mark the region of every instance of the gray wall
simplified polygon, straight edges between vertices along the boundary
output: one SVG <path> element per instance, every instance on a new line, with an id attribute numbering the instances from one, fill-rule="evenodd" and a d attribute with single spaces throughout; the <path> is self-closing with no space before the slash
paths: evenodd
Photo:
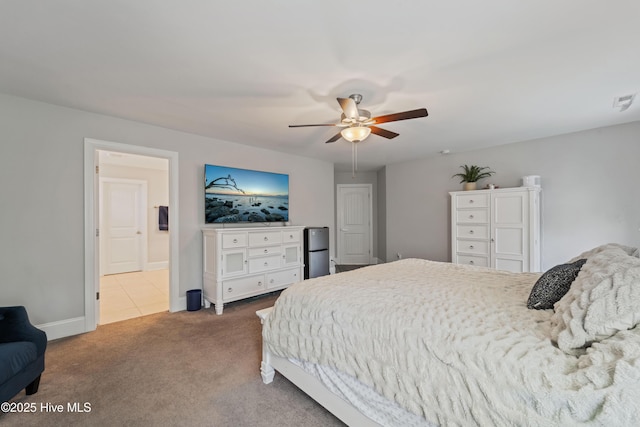
<path id="1" fill-rule="evenodd" d="M 542 252 L 543 270 L 565 261 L 585 250 L 610 241 L 640 247 L 640 200 L 638 186 L 638 172 L 640 168 L 640 122 L 614 126 L 469 152 L 453 154 L 386 166 L 387 243 L 387 260 L 394 260 L 398 251 L 405 257 L 415 256 L 440 261 L 450 261 L 450 200 L 448 192 L 462 189 L 458 180 L 451 178 L 461 164 L 474 164 L 491 167 L 497 174 L 489 180 L 480 181 L 481 186 L 491 182 L 502 187 L 520 186 L 522 175 L 540 175 L 543 189 L 543 225 Z"/>
<path id="2" fill-rule="evenodd" d="M 203 163 L 211 163 L 290 174 L 290 218 L 293 225 L 324 224 L 334 228 L 334 172 L 332 164 L 311 159 L 250 147 L 134 122 L 0 94 L 0 180 L 2 187 L 0 198 L 0 300 L 3 305 L 25 305 L 33 322 L 37 324 L 56 322 L 84 316 L 84 220 L 83 153 L 85 137 L 179 152 L 179 294 L 184 295 L 186 290 L 200 287 L 202 283 L 202 244 L 201 229 L 203 225 Z"/>
<path id="3" fill-rule="evenodd" d="M 378 216 L 377 237 L 378 235 L 378 255 L 377 255 L 381 262 L 387 262 L 387 208 L 386 204 L 387 202 L 386 171 L 386 166 L 377 172 L 378 198 L 377 208 Z"/>

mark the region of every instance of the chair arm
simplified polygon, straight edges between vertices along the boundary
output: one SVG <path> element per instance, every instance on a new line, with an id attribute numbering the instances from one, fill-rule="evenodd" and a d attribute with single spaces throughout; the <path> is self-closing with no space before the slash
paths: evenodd
<path id="1" fill-rule="evenodd" d="M 39 356 L 45 352 L 47 344 L 47 338 L 45 332 L 37 328 L 30 323 L 26 309 L 22 306 L 15 306 L 13 307 L 0 307 L 0 343 L 5 343 L 21 341 L 27 341 L 32 342 L 36 345 Z"/>

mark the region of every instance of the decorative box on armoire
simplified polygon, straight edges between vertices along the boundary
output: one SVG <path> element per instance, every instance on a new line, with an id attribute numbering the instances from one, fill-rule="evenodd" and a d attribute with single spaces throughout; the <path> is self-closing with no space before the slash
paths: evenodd
<path id="1" fill-rule="evenodd" d="M 456 263 L 488 267 L 515 272 L 538 272 L 541 267 L 541 187 L 518 187 L 512 188 L 449 192 L 451 199 L 451 238 L 452 262 Z"/>

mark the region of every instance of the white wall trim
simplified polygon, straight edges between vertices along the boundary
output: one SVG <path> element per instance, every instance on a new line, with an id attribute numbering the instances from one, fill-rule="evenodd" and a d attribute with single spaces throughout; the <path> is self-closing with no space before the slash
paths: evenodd
<path id="1" fill-rule="evenodd" d="M 150 271 L 168 269 L 169 267 L 169 262 L 167 261 L 158 261 L 156 262 L 147 262 L 144 267 L 145 271 Z"/>
<path id="2" fill-rule="evenodd" d="M 169 165 L 169 204 L 171 211 L 169 218 L 169 245 L 170 293 L 169 298 L 171 312 L 186 310 L 186 297 L 179 298 L 179 195 L 178 152 L 106 141 L 89 138 L 84 138 L 84 178 L 85 264 L 85 325 L 82 332 L 95 331 L 97 324 L 97 318 L 95 293 L 99 286 L 99 271 L 98 267 L 99 257 L 98 241 L 96 237 L 97 221 L 97 187 L 98 183 L 96 171 L 98 150 L 113 151 L 168 159 Z"/>
<path id="3" fill-rule="evenodd" d="M 85 317 L 77 317 L 38 325 L 34 325 L 38 328 L 42 330 L 47 334 L 48 341 L 69 336 L 76 335 L 86 332 L 85 328 L 86 322 Z"/>

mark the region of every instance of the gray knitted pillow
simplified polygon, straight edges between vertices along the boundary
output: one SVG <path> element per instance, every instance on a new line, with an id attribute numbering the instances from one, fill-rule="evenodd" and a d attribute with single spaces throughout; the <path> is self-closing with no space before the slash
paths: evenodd
<path id="1" fill-rule="evenodd" d="M 527 305 L 528 309 L 549 309 L 567 293 L 572 283 L 577 276 L 586 259 L 580 259 L 572 263 L 558 265 L 550 269 L 541 276 L 535 284 L 528 298 Z"/>

